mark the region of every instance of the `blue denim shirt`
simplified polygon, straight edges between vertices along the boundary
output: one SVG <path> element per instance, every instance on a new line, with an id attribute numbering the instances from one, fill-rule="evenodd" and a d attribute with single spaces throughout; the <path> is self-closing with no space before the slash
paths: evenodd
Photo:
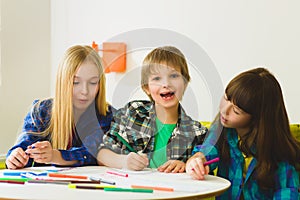
<path id="1" fill-rule="evenodd" d="M 93 165 L 97 164 L 96 156 L 98 147 L 102 142 L 103 136 L 104 133 L 109 130 L 114 108 L 110 106 L 106 116 L 100 115 L 95 107 L 95 103 L 92 103 L 88 108 L 82 115 L 76 125 L 76 129 L 74 132 L 74 136 L 72 140 L 72 144 L 70 148 L 66 150 L 59 150 L 63 158 L 67 161 L 71 161 L 75 160 L 79 161 L 73 166 Z M 51 117 L 52 99 L 48 99 L 42 101 L 39 106 L 36 106 L 37 100 L 33 102 L 33 106 L 30 112 L 26 115 L 22 129 L 22 132 L 18 139 L 17 143 L 8 151 L 7 155 L 8 157 L 15 148 L 21 147 L 25 151 L 28 146 L 38 141 L 50 141 L 50 134 L 43 136 L 39 134 L 31 134 L 28 132 L 41 132 L 48 128 Z M 28 167 L 32 165 L 33 159 L 29 159 L 29 160 L 25 167 Z M 44 164 L 35 163 L 35 166 Z"/>

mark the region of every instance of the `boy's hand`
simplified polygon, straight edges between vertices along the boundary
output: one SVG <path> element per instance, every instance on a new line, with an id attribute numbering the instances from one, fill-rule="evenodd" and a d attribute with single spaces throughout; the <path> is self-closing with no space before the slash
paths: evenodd
<path id="1" fill-rule="evenodd" d="M 6 165 L 8 169 L 17 169 L 22 168 L 28 163 L 29 157 L 22 148 L 18 147 L 19 148 L 14 149 L 11 153 L 6 160 Z"/>
<path id="2" fill-rule="evenodd" d="M 126 157 L 126 160 L 124 166 L 126 168 L 130 170 L 134 170 L 139 171 L 137 170 L 142 170 L 148 166 L 149 162 L 148 158 L 146 154 L 130 152 Z"/>
<path id="3" fill-rule="evenodd" d="M 209 166 L 204 166 L 204 164 L 202 163 L 206 162 L 206 159 L 204 155 L 200 152 L 198 152 L 187 161 L 186 172 L 194 179 L 200 180 L 204 180 L 204 175 L 209 173 Z"/>
<path id="4" fill-rule="evenodd" d="M 29 146 L 28 147 L 26 151 L 27 154 L 29 154 L 30 158 L 33 158 L 35 162 L 42 163 L 51 163 L 53 158 L 53 149 L 51 143 L 48 141 L 44 141 L 40 142 L 37 142 Z"/>
<path id="5" fill-rule="evenodd" d="M 160 172 L 171 173 L 169 172 L 176 173 L 183 173 L 185 170 L 185 165 L 187 165 L 183 162 L 178 160 L 170 160 L 168 161 L 159 167 L 158 168 L 157 170 Z"/>

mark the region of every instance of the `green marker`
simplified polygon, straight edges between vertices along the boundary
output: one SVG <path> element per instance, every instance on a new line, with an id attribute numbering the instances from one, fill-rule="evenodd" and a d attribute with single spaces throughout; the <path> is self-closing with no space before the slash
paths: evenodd
<path id="1" fill-rule="evenodd" d="M 0 177 L 0 180 L 3 181 L 13 181 L 26 182 L 27 181 L 32 179 L 26 178 L 16 178 L 4 177 Z"/>
<path id="2" fill-rule="evenodd" d="M 133 192 L 148 193 L 153 193 L 153 189 L 148 189 L 132 188 L 104 188 L 104 191 L 108 191 L 121 192 Z"/>
<path id="3" fill-rule="evenodd" d="M 129 143 L 121 136 L 116 132 L 113 133 L 117 136 L 117 137 L 120 141 L 121 140 L 122 143 L 132 152 L 138 153 L 134 150 L 136 149 L 133 149 L 133 147 L 131 147 Z"/>

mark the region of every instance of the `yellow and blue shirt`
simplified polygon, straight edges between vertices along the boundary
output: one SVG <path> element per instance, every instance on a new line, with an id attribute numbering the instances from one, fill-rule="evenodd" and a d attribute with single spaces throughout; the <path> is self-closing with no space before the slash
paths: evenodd
<path id="1" fill-rule="evenodd" d="M 244 199 L 295 199 L 295 200 L 300 198 L 298 191 L 299 185 L 299 177 L 295 167 L 286 162 L 278 162 L 278 168 L 274 177 L 269 177 L 274 179 L 275 184 L 275 188 L 266 190 L 261 189 L 255 179 L 255 171 L 260 169 L 255 168 L 257 161 L 255 157 L 252 158 L 245 172 L 245 178 L 243 177 L 243 173 L 245 165 L 245 159 L 238 147 L 238 136 L 236 130 L 234 129 L 227 128 L 227 132 L 221 134 L 226 134 L 226 139 L 229 145 L 231 158 L 229 165 L 222 162 L 222 158 L 221 157 L 219 163 L 210 164 L 210 170 L 214 170 L 218 166 L 217 176 L 219 176 L 229 180 L 231 184 L 230 188 L 221 195 L 215 198 L 218 199 L 240 199 L 242 195 Z M 215 127 L 211 127 L 208 136 L 203 145 L 195 147 L 193 153 L 199 152 L 204 152 L 207 160 L 219 157 L 219 150 L 216 145 L 218 138 L 218 131 L 214 131 Z"/>

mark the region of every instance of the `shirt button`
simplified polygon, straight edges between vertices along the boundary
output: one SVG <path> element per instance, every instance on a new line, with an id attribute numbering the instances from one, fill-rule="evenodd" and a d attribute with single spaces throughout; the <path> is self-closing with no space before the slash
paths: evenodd
<path id="1" fill-rule="evenodd" d="M 85 157 L 84 155 L 84 159 L 87 159 L 86 155 Z"/>

